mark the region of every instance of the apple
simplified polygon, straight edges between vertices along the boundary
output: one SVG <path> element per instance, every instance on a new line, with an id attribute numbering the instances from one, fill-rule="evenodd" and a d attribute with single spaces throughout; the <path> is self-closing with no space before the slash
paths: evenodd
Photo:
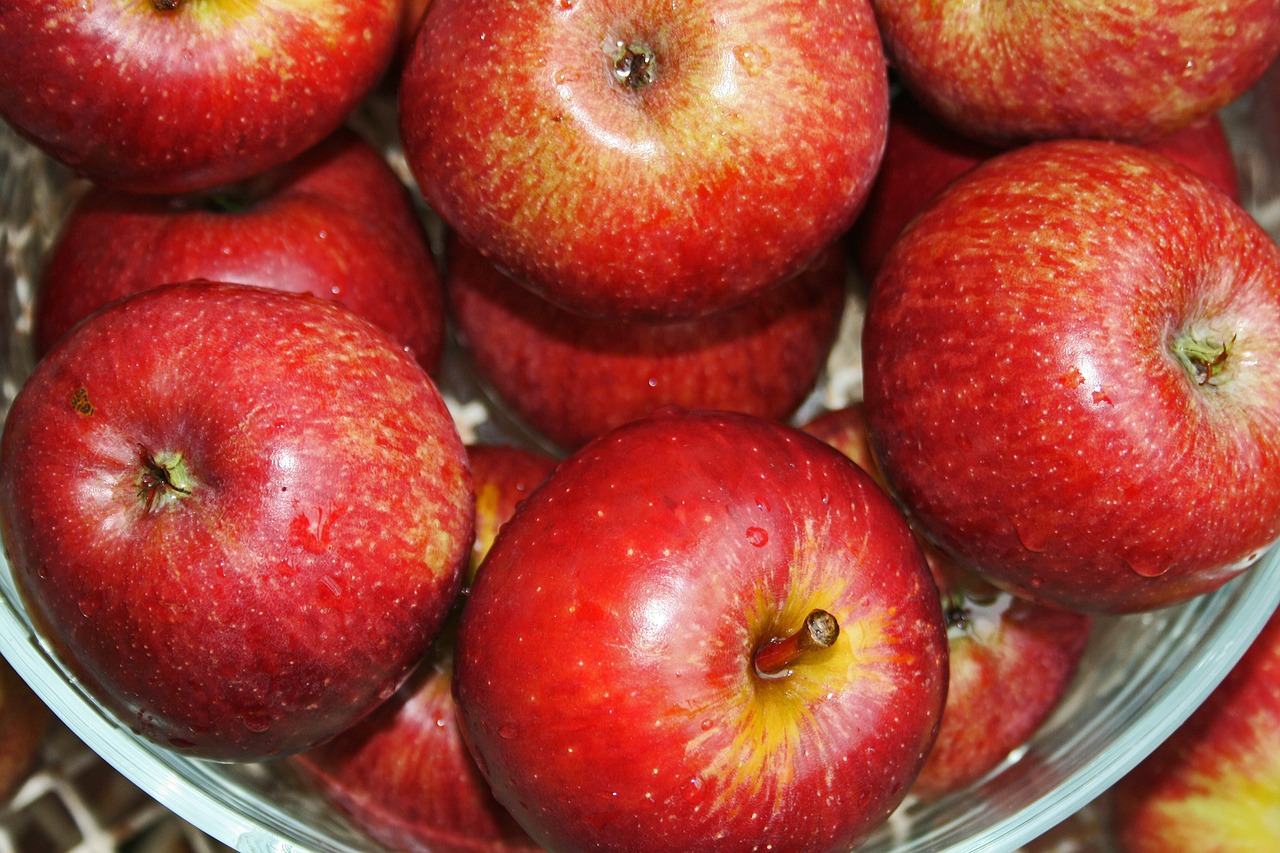
<path id="1" fill-rule="evenodd" d="M 919 527 L 942 549 L 995 584 L 1032 600 L 1085 612 L 1132 612 L 1169 605 L 1211 590 L 1248 568 L 1280 531 L 1280 325 L 1280 248 L 1246 211 L 1210 181 L 1160 155 L 1135 146 L 1101 141 L 1061 140 L 1030 145 L 989 159 L 952 183 L 909 224 L 886 257 L 868 296 L 863 339 L 864 398 L 871 443 L 886 480 Z"/>
<path id="2" fill-rule="evenodd" d="M 1280 615 L 1273 615 L 1242 657 L 1208 697 L 1174 733 L 1110 789 L 1112 835 L 1119 853 L 1214 853 L 1218 851 L 1259 851 L 1280 849 L 1280 824 L 1277 820 L 1277 792 L 1280 788 Z"/>
<path id="3" fill-rule="evenodd" d="M 899 93 L 892 103 L 884 160 L 866 204 L 849 233 L 850 252 L 857 268 L 867 282 L 873 280 L 882 258 L 907 222 L 941 189 L 978 163 L 1008 148 L 970 138 L 943 124 L 907 93 Z M 1219 116 L 1216 112 L 1187 127 L 1143 145 L 1195 169 L 1220 185 L 1233 199 L 1240 200 L 1239 177 L 1229 140 Z"/>
<path id="4" fill-rule="evenodd" d="M 471 247 L 455 239 L 447 252 L 445 286 L 450 313 L 471 363 L 499 402 L 535 431 L 563 449 L 575 449 L 601 433 L 667 405 L 732 410 L 782 420 L 797 410 L 816 385 L 838 332 L 844 307 L 847 263 L 843 252 L 834 247 L 795 277 L 741 305 L 710 315 L 678 320 L 643 320 L 591 317 L 567 311 L 518 284 Z"/>
<path id="5" fill-rule="evenodd" d="M 4 658 L 0 658 L 0 805 L 9 804 L 22 785 L 38 767 L 45 736 L 51 727 L 53 716 L 50 710 Z"/>
<path id="6" fill-rule="evenodd" d="M 816 4 L 795 0 L 644 0 L 627 4 L 531 0 L 433 0 L 401 79 L 399 109 L 405 158 L 427 202 L 463 239 L 521 283 L 568 310 L 594 315 L 673 320 L 734 306 L 797 273 L 850 226 L 865 198 L 882 156 L 888 109 L 888 75 L 878 30 L 867 0 Z"/>
<path id="7" fill-rule="evenodd" d="M 307 749 L 348 728 L 394 692 L 423 657 L 458 591 L 472 536 L 473 499 L 465 451 L 442 397 L 423 369 L 384 332 L 331 300 L 254 286 L 194 281 L 158 287 L 112 302 L 82 322 L 39 362 L 14 399 L 0 442 L 0 531 L 19 593 L 43 641 L 101 706 L 142 737 L 191 756 L 229 761 L 261 760 Z"/>
<path id="8" fill-rule="evenodd" d="M 543 451 L 514 445 L 491 443 L 475 443 L 468 445 L 467 450 L 472 473 L 476 507 L 474 541 L 466 579 L 468 589 L 499 531 L 520 505 L 554 470 L 558 459 Z"/>
<path id="9" fill-rule="evenodd" d="M 940 595 L 949 643 L 949 687 L 938 736 L 910 792 L 919 800 L 930 801 L 974 783 L 1001 764 L 1015 750 L 1026 742 L 1057 707 L 1071 685 L 1091 634 L 1092 616 L 1036 604 L 993 587 L 949 558 L 921 535 L 920 543 Z M 885 487 L 870 446 L 863 403 L 855 402 L 845 407 L 823 412 L 800 427 L 845 454 Z"/>
<path id="10" fill-rule="evenodd" d="M 390 332 L 431 373 L 437 369 L 444 345 L 444 309 L 438 271 L 408 190 L 378 151 L 351 130 L 341 129 L 293 161 L 216 194 L 189 196 L 136 195 L 100 187 L 91 188 L 74 205 L 45 261 L 35 302 L 33 340 L 39 357 L 76 322 L 108 301 L 145 288 L 199 278 L 279 288 L 334 299 Z"/>
<path id="11" fill-rule="evenodd" d="M 404 0 L 253 0 L 147 0 L 83 4 L 21 0 L 0 6 L 0 116 L 25 138 L 84 177 L 103 185 L 134 192 L 170 194 L 202 190 L 242 179 L 293 158 L 337 129 L 383 75 L 398 44 Z"/>
<path id="12" fill-rule="evenodd" d="M 1097 137 L 1133 142 L 1147 141 L 1185 127 L 1217 111 L 1249 90 L 1280 52 L 1280 8 L 1274 0 L 1235 0 L 1211 5 L 1174 0 L 1132 0 L 1104 3 L 1076 0 L 1031 8 L 1003 1 L 975 7 L 969 0 L 871 0 L 884 38 L 886 51 L 904 87 L 944 122 L 976 138 L 1005 143 L 1062 137 Z"/>
<path id="13" fill-rule="evenodd" d="M 847 850 L 886 819 L 904 797 L 933 740 L 946 693 L 946 641 L 938 595 L 916 543 L 900 512 L 867 474 L 834 449 L 786 424 L 745 414 L 669 408 L 603 434 L 563 461 L 499 531 L 461 615 L 455 652 L 454 690 L 464 734 L 496 797 L 540 844 L 551 850 Z"/>
<path id="14" fill-rule="evenodd" d="M 452 621 L 433 645 L 429 656 L 394 697 L 357 724 L 323 745 L 295 756 L 293 763 L 311 785 L 366 832 L 389 847 L 409 853 L 454 853 L 540 850 L 494 797 L 461 738 L 451 691 L 453 667 Z M 555 468 L 555 458 L 539 451 L 503 444 L 471 444 L 467 448 L 476 498 L 475 543 L 463 592 L 455 606 L 455 614 L 465 602 L 466 591 L 498 531 L 520 503 Z"/>

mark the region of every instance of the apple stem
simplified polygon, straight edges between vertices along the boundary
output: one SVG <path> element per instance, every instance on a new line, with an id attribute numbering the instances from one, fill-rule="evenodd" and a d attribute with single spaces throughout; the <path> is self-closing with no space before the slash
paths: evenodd
<path id="1" fill-rule="evenodd" d="M 144 447 L 140 448 L 142 468 L 138 478 L 137 494 L 147 512 L 163 507 L 176 498 L 191 495 L 193 482 L 180 453 L 170 452 L 153 453 Z"/>
<path id="2" fill-rule="evenodd" d="M 618 40 L 610 54 L 616 79 L 630 90 L 635 91 L 652 82 L 654 78 L 655 68 L 655 53 L 649 48 L 642 45 L 629 44 Z"/>
<path id="3" fill-rule="evenodd" d="M 1233 335 L 1229 341 L 1207 341 L 1192 337 L 1181 339 L 1175 344 L 1175 351 L 1178 358 L 1200 386 L 1216 386 L 1218 378 L 1226 369 L 1229 356 L 1237 337 Z"/>
<path id="4" fill-rule="evenodd" d="M 753 660 L 755 671 L 760 677 L 778 677 L 790 674 L 792 666 L 806 654 L 829 648 L 834 644 L 840 633 L 839 623 L 833 615 L 823 609 L 814 609 L 806 617 L 801 627 L 786 637 L 770 639 L 756 650 Z"/>

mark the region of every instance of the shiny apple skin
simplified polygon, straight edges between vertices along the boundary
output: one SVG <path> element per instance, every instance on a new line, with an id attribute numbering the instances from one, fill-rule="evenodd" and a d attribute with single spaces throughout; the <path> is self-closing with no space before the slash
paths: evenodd
<path id="1" fill-rule="evenodd" d="M 12 404 L 0 446 L 0 528 L 17 587 L 42 638 L 100 704 L 141 736 L 193 756 L 232 761 L 261 760 L 311 747 L 348 727 L 394 692 L 428 648 L 458 591 L 472 536 L 472 495 L 465 451 L 440 394 L 420 366 L 382 331 L 331 301 L 262 288 L 201 282 L 155 288 L 114 303 L 88 318 L 39 362 Z M 159 487 L 159 464 L 175 488 Z M 169 454 L 181 454 L 183 477 Z"/>
<path id="2" fill-rule="evenodd" d="M 401 82 L 400 110 L 405 157 L 427 201 L 467 242 L 521 282 L 563 307 L 584 314 L 671 319 L 709 313 L 738 303 L 797 272 L 852 224 L 880 163 L 888 111 L 888 76 L 878 31 L 867 0 L 695 0 L 673 6 L 664 0 L 565 0 L 434 0 L 430 5 Z M 652 50 L 653 81 L 634 89 L 619 80 L 607 50 L 619 42 Z"/>
<path id="3" fill-rule="evenodd" d="M 97 0 L 91 4 L 31 0 L 15 0 L 0 8 L 0 115 L 23 136 L 94 183 L 136 192 L 169 194 L 199 190 L 239 180 L 291 159 L 336 130 L 386 70 L 398 43 L 403 0 L 248 0 L 182 0 L 172 11 L 134 0 Z"/>
<path id="4" fill-rule="evenodd" d="M 1129 612 L 1170 605 L 1216 588 L 1245 569 L 1280 533 L 1280 313 L 1280 249 L 1255 221 L 1218 188 L 1188 169 L 1140 148 L 1105 142 L 1059 141 L 1028 146 L 987 161 L 954 183 L 905 229 L 871 287 L 863 338 L 865 403 L 872 444 L 888 484 L 935 543 L 995 584 L 1035 601 L 1088 612 Z M 1222 358 L 1202 375 L 1189 351 L 1196 344 Z"/>
<path id="5" fill-rule="evenodd" d="M 839 452 L 789 426 L 741 414 L 670 409 L 610 431 L 562 462 L 498 534 L 463 610 L 455 659 L 455 695 L 467 739 L 496 796 L 541 845 L 553 850 L 726 851 L 762 849 L 847 850 L 887 818 L 905 794 L 932 742 L 946 692 L 946 643 L 936 589 L 903 516 L 868 476 Z M 801 661 L 782 678 L 762 679 L 752 668 L 756 647 L 795 629 L 814 606 L 827 609 L 843 627 L 835 645 Z"/>
<path id="6" fill-rule="evenodd" d="M 421 365 L 433 374 L 439 366 L 444 340 L 444 307 L 438 269 L 407 188 L 376 149 L 352 131 L 343 129 L 288 163 L 211 196 L 137 195 L 95 186 L 76 202 L 44 264 L 34 310 L 34 346 L 38 357 L 77 321 L 111 300 L 148 287 L 200 278 L 308 293 L 337 301 L 383 328 L 414 353 Z"/>
<path id="7" fill-rule="evenodd" d="M 435 644 L 431 655 L 393 697 L 347 731 L 328 741 L 291 759 L 308 784 L 377 842 L 402 853 L 510 853 L 541 850 L 492 796 L 459 731 L 452 694 L 452 643 Z"/>
<path id="8" fill-rule="evenodd" d="M 1119 853 L 1237 853 L 1241 851 L 1267 851 L 1280 848 L 1280 825 L 1276 822 L 1277 792 L 1280 787 L 1280 614 L 1274 614 L 1222 682 L 1177 730 L 1110 790 L 1112 836 Z"/>
<path id="9" fill-rule="evenodd" d="M 1128 0 L 1106 3 L 1077 0 L 1034 6 L 1012 2 L 992 2 L 976 6 L 969 0 L 872 0 L 888 53 L 906 88 L 950 125 L 974 137 L 1004 143 L 1068 137 L 1104 138 L 1143 143 L 1183 128 L 1229 104 L 1254 85 L 1280 52 L 1280 3 L 1275 0 L 1233 0 L 1215 5 L 1177 0 Z"/>
<path id="10" fill-rule="evenodd" d="M 585 316 L 567 311 L 521 286 L 470 247 L 455 240 L 448 257 L 444 279 L 450 314 L 473 364 L 499 400 L 532 429 L 564 450 L 574 450 L 602 433 L 668 405 L 729 410 L 785 421 L 814 390 L 838 333 L 846 299 L 847 261 L 839 248 L 829 249 L 798 275 L 740 305 L 711 315 L 687 319 L 643 321 Z"/>
<path id="11" fill-rule="evenodd" d="M 949 655 L 948 693 L 938 736 L 910 792 L 915 799 L 931 801 L 975 782 L 993 770 L 1035 733 L 1066 695 L 1078 669 L 1092 630 L 1092 616 L 1037 604 L 995 588 L 962 567 L 921 535 L 917 536 L 940 595 L 947 628 Z M 845 454 L 887 489 L 870 445 L 863 403 L 858 402 L 820 414 L 800 427 Z"/>
<path id="12" fill-rule="evenodd" d="M 872 281 L 885 254 L 908 221 L 938 192 L 956 178 L 979 163 L 1008 149 L 1002 145 L 974 140 L 947 126 L 907 93 L 901 93 L 893 99 L 883 162 L 867 201 L 849 234 L 850 253 L 858 270 L 866 282 Z M 1214 181 L 1235 200 L 1240 201 L 1239 175 L 1230 143 L 1220 118 L 1215 112 L 1187 127 L 1143 145 L 1177 160 Z"/>

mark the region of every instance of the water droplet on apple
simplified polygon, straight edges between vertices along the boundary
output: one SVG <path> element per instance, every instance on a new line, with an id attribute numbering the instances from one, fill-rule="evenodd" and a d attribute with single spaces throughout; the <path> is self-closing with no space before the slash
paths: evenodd
<path id="1" fill-rule="evenodd" d="M 509 740 L 515 739 L 519 733 L 518 728 L 512 724 L 505 724 L 499 727 L 498 733 L 501 738 Z"/>
<path id="2" fill-rule="evenodd" d="M 169 738 L 168 743 L 174 748 L 179 750 L 190 749 L 196 746 L 195 742 L 187 739 L 174 737 L 176 738 Z"/>
<path id="3" fill-rule="evenodd" d="M 569 10 L 573 9 L 576 5 L 576 0 L 559 0 L 560 7 L 564 9 Z"/>
<path id="4" fill-rule="evenodd" d="M 771 512 L 771 506 L 768 500 L 763 497 L 756 497 L 756 504 L 759 509 L 764 512 Z"/>
<path id="5" fill-rule="evenodd" d="M 100 599 L 92 597 L 87 597 L 78 601 L 78 608 L 84 617 L 91 617 L 100 611 L 102 604 Z"/>
<path id="6" fill-rule="evenodd" d="M 769 539 L 767 531 L 758 527 L 749 527 L 746 532 L 747 539 L 754 547 L 763 547 L 768 543 Z"/>
<path id="7" fill-rule="evenodd" d="M 702 731 L 709 731 L 714 725 L 713 721 L 709 719 L 704 719 L 700 724 Z"/>
<path id="8" fill-rule="evenodd" d="M 1026 524 L 1020 525 L 1015 522 L 1014 527 L 1016 535 L 1023 547 L 1032 552 L 1040 553 L 1046 550 L 1049 538 L 1048 532 L 1040 528 L 1034 528 Z"/>
<path id="9" fill-rule="evenodd" d="M 1148 578 L 1153 578 L 1158 577 L 1166 572 L 1170 567 L 1168 564 L 1162 565 L 1156 562 L 1143 559 L 1136 559 L 1126 558 L 1125 562 L 1132 571 L 1140 576 Z"/>

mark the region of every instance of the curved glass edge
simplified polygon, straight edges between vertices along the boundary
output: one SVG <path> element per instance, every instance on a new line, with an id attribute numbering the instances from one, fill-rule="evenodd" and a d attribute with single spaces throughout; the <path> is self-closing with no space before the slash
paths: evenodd
<path id="1" fill-rule="evenodd" d="M 1146 639 L 1156 633 L 1162 654 L 1142 660 L 1140 651 L 1152 651 L 1143 643 L 1130 671 L 1110 673 L 1101 704 L 1081 695 L 1092 718 L 1106 721 L 1100 725 L 1077 722 L 1079 707 L 1071 707 L 1070 696 L 1017 757 L 969 790 L 949 796 L 914 813 L 908 806 L 858 851 L 877 853 L 1010 853 L 1053 828 L 1096 799 L 1165 740 L 1204 700 L 1236 663 L 1280 604 L 1280 546 L 1273 546 L 1254 566 L 1216 592 L 1161 611 L 1103 619 L 1110 645 L 1122 648 L 1134 625 Z"/>
<path id="2" fill-rule="evenodd" d="M 1064 725 L 1050 736 L 1067 738 L 1049 758 L 1075 754 L 1087 756 L 1061 777 L 1052 773 L 1046 793 L 1023 793 L 1027 801 L 1002 816 L 998 793 L 1009 786 L 1003 772 L 954 802 L 949 810 L 961 813 L 916 836 L 893 838 L 894 832 L 864 848 L 870 850 L 1010 853 L 1072 815 L 1098 796 L 1162 742 L 1200 704 L 1245 651 L 1280 602 L 1280 549 L 1273 548 L 1252 568 L 1220 590 L 1159 614 L 1183 625 L 1170 662 L 1183 677 L 1174 679 L 1159 666 L 1135 679 L 1139 699 L 1126 715 L 1109 717 L 1106 727 L 1089 729 L 1086 740 L 1097 743 L 1116 736 L 1094 753 L 1074 740 L 1081 726 Z M 14 667 L 75 734 L 104 759 L 169 810 L 224 844 L 246 853 L 369 853 L 380 849 L 335 815 L 324 817 L 330 824 L 301 821 L 308 804 L 264 799 L 262 790 L 231 775 L 255 772 L 254 767 L 221 765 L 188 758 L 135 736 L 98 707 L 37 638 L 15 594 L 7 564 L 0 558 L 3 605 L 0 609 L 0 648 Z M 992 793 L 990 820 L 975 830 L 974 802 Z M 1116 702 L 1133 700 L 1134 694 L 1124 691 Z M 1016 771 L 1026 755 L 1004 769 Z M 1141 622 L 1141 615 L 1119 618 Z M 1142 630 L 1162 630 L 1158 623 Z M 264 781 L 276 771 L 264 770 Z M 1140 696 L 1150 682 L 1149 696 Z"/>

